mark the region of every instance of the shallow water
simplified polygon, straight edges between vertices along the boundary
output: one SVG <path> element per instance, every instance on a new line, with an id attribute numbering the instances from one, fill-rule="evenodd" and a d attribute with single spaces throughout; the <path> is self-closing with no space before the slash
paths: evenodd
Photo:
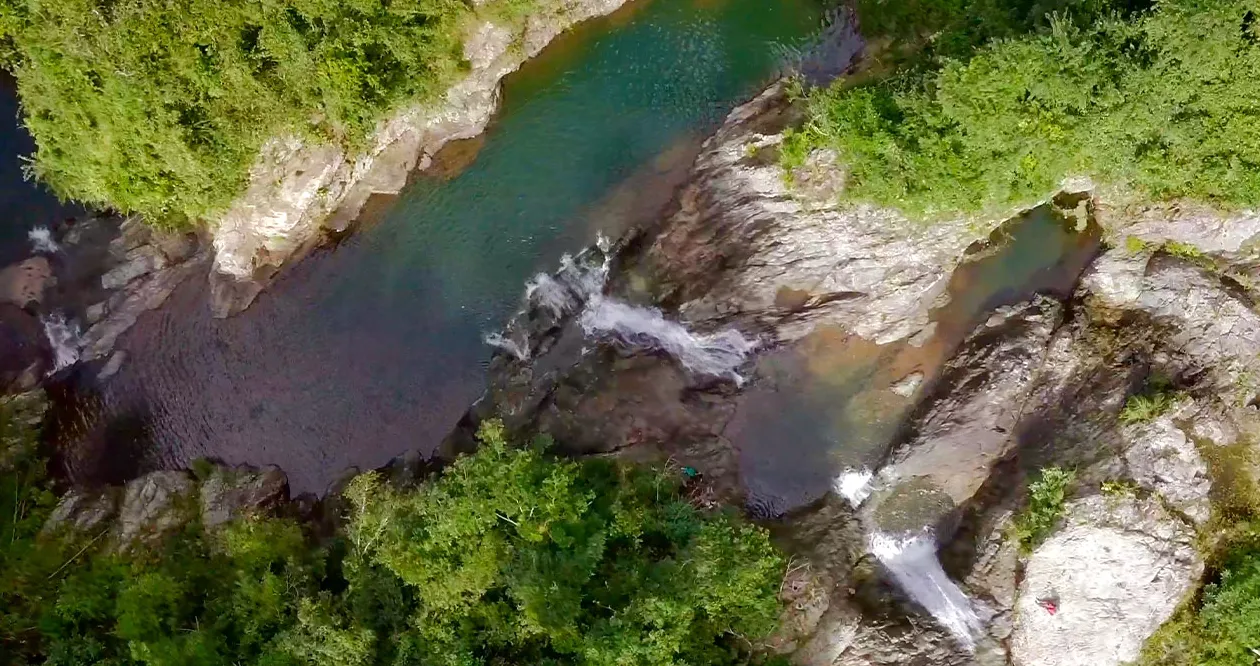
<path id="1" fill-rule="evenodd" d="M 796 344 L 761 357 L 754 379 L 742 396 L 726 433 L 740 450 L 741 475 L 747 488 L 749 509 L 760 516 L 778 516 L 823 497 L 846 470 L 874 469 L 886 454 L 917 397 L 927 388 L 968 332 L 996 308 L 1020 302 L 1039 292 L 1066 298 L 1097 249 L 1100 236 L 1094 228 L 1080 233 L 1058 213 L 1046 205 L 1004 225 L 986 242 L 973 247 L 974 256 L 955 271 L 948 286 L 949 301 L 932 313 L 936 333 L 920 347 L 901 342 L 881 346 L 834 328 L 820 328 Z M 917 376 L 917 388 L 903 383 Z"/>
<path id="2" fill-rule="evenodd" d="M 61 418 L 57 437 L 67 447 L 66 468 L 77 480 L 114 480 L 156 467 L 180 467 L 201 456 L 233 463 L 278 464 L 288 472 L 294 491 L 321 491 L 349 467 L 373 468 L 408 450 L 431 451 L 481 392 L 490 348 L 481 341 L 517 308 L 526 280 L 540 269 L 553 269 L 561 253 L 592 243 L 597 232 L 653 219 L 665 204 L 699 145 L 733 106 L 750 96 L 774 74 L 782 54 L 817 31 L 821 14 L 814 0 L 653 0 L 634 3 L 608 18 L 591 22 L 564 36 L 506 83 L 503 111 L 483 140 L 461 144 L 443 156 L 440 175 L 420 178 L 393 204 L 375 203 L 374 223 L 334 248 L 324 249 L 290 269 L 242 315 L 222 322 L 209 318 L 202 280 L 186 283 L 161 311 L 146 315 L 121 344 L 131 357 L 101 395 L 83 393 Z"/>

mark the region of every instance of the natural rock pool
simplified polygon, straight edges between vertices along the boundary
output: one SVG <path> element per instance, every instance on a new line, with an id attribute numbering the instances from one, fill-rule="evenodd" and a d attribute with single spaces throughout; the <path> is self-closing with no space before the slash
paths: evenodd
<path id="1" fill-rule="evenodd" d="M 247 312 L 227 320 L 213 320 L 206 306 L 204 280 L 188 280 L 160 311 L 146 315 L 118 346 L 130 355 L 120 372 L 100 388 L 82 387 L 57 422 L 69 472 L 77 480 L 112 480 L 156 467 L 181 467 L 200 457 L 284 468 L 295 491 L 321 491 L 350 467 L 374 468 L 409 450 L 431 451 L 482 391 L 490 348 L 482 341 L 517 308 L 524 283 L 534 272 L 554 267 L 561 253 L 588 245 L 598 234 L 655 218 L 668 202 L 701 142 L 733 106 L 754 94 L 820 28 L 821 4 L 811 0 L 651 0 L 632 3 L 609 17 L 590 22 L 563 36 L 506 82 L 500 115 L 484 137 L 452 147 L 437 157 L 438 169 L 419 177 L 397 201 L 376 201 L 365 229 L 291 267 Z"/>

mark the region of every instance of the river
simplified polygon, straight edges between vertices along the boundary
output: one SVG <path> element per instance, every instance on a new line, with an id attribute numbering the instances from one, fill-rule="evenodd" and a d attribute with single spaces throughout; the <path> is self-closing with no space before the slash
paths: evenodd
<path id="1" fill-rule="evenodd" d="M 756 93 L 819 28 L 822 4 L 813 0 L 637 0 L 610 16 L 589 22 L 563 36 L 506 81 L 501 112 L 483 137 L 444 150 L 434 172 L 419 177 L 395 200 L 374 201 L 363 229 L 291 267 L 244 314 L 222 321 L 209 317 L 204 280 L 189 280 L 159 311 L 147 314 L 119 344 L 130 359 L 104 387 L 80 386 L 72 416 L 60 419 L 67 471 L 77 481 L 118 481 L 150 469 L 184 467 L 197 458 L 283 467 L 295 492 L 321 492 L 351 468 L 374 468 L 407 451 L 431 452 L 482 392 L 491 349 L 482 341 L 517 309 L 524 283 L 534 272 L 555 267 L 561 254 L 592 243 L 596 235 L 655 219 L 667 203 L 703 139 L 736 104 Z"/>

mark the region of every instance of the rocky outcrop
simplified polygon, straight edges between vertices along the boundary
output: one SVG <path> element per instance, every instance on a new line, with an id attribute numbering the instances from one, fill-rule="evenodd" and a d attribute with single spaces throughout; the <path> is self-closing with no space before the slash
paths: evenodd
<path id="1" fill-rule="evenodd" d="M 883 472 L 886 487 L 867 505 L 874 514 L 874 523 L 884 530 L 906 531 L 935 526 L 956 507 L 967 505 L 988 479 L 995 465 L 1009 456 L 1017 444 L 1016 431 L 1034 384 L 1043 370 L 1051 338 L 1062 321 L 1063 307 L 1050 298 L 1038 298 L 1028 304 L 1001 309 L 978 327 L 946 365 L 927 409 L 909 426 L 915 434 L 891 454 Z M 941 502 L 910 501 L 915 507 L 914 516 L 904 515 L 905 503 L 897 499 L 927 493 Z"/>
<path id="2" fill-rule="evenodd" d="M 206 529 L 217 528 L 231 521 L 252 516 L 274 515 L 289 502 L 287 477 L 277 468 L 260 469 L 212 466 L 200 482 L 186 471 L 154 471 L 130 481 L 122 488 L 110 487 L 93 490 L 73 488 L 62 496 L 45 524 L 44 532 L 67 530 L 95 539 L 108 535 L 111 548 L 126 550 L 153 544 L 197 518 Z"/>
<path id="3" fill-rule="evenodd" d="M 318 144 L 296 137 L 279 137 L 266 143 L 250 172 L 247 189 L 218 220 L 213 222 L 214 267 L 211 273 L 212 309 L 216 316 L 228 316 L 247 307 L 283 264 L 316 242 L 325 223 L 338 232 L 344 230 L 358 215 L 372 193 L 399 193 L 414 168 L 426 169 L 433 154 L 450 141 L 472 137 L 482 132 L 497 106 L 499 82 L 568 27 L 583 20 L 615 11 L 625 0 L 545 0 L 517 30 L 486 21 L 474 27 L 465 42 L 464 55 L 471 69 L 439 102 L 405 108 L 380 123 L 364 152 L 355 155 L 338 146 Z"/>
<path id="4" fill-rule="evenodd" d="M 216 467 L 201 483 L 200 492 L 201 523 L 209 529 L 248 515 L 271 511 L 289 499 L 288 484 L 285 474 L 275 467 L 258 470 L 243 468 Z"/>
<path id="5" fill-rule="evenodd" d="M 160 471 L 147 474 L 126 484 L 116 523 L 114 527 L 114 539 L 120 549 L 124 550 L 155 541 L 175 530 L 187 522 L 191 514 L 190 502 L 196 487 L 190 475 L 181 471 Z"/>
<path id="6" fill-rule="evenodd" d="M 840 206 L 841 170 L 833 153 L 817 152 L 795 174 L 786 174 L 777 160 L 783 130 L 796 116 L 784 93 L 784 84 L 776 84 L 753 101 L 736 109 L 698 157 L 690 183 L 679 194 L 679 209 L 664 225 L 648 252 L 642 270 L 659 283 L 667 301 L 677 303 L 681 316 L 695 323 L 753 315 L 796 315 L 794 323 L 776 327 L 780 339 L 797 339 L 822 322 L 840 323 L 856 334 L 882 344 L 915 335 L 929 326 L 928 309 L 945 291 L 950 276 L 970 244 L 986 238 L 999 219 L 987 225 L 961 219 L 928 225 L 908 220 L 895 211 L 863 205 Z"/>
<path id="7" fill-rule="evenodd" d="M 1195 404 L 1191 402 L 1175 412 L 1163 415 L 1149 422 L 1130 424 L 1123 429 L 1124 461 L 1130 478 L 1142 487 L 1152 489 L 1171 506 L 1197 525 L 1204 525 L 1211 516 L 1210 494 L 1212 483 L 1207 466 L 1193 438 L 1175 424 L 1179 418 L 1193 418 Z"/>
<path id="8" fill-rule="evenodd" d="M 1012 666 L 1118 666 L 1135 660 L 1148 636 L 1173 614 L 1180 602 L 1197 586 L 1204 564 L 1194 545 L 1194 530 L 1166 511 L 1155 498 L 1093 496 L 1069 504 L 1064 526 L 1031 554 L 1024 566 L 1016 608 L 1010 651 Z M 1050 600 L 1056 603 L 1056 612 L 1048 612 L 1040 600 Z"/>

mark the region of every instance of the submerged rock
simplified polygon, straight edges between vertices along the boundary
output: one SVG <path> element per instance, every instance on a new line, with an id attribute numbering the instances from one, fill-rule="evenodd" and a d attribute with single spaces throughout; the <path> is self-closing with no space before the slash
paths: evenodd
<path id="1" fill-rule="evenodd" d="M 1174 613 L 1181 600 L 1197 586 L 1204 564 L 1194 545 L 1194 531 L 1164 509 L 1155 498 L 1093 496 L 1068 504 L 1064 527 L 1036 549 L 1025 564 L 1023 580 L 1020 585 L 1010 650 L 1012 666 L 1118 666 L 1136 659 L 1145 640 Z M 1043 603 L 1048 599 L 1056 605 L 1056 613 L 1048 612 Z"/>

